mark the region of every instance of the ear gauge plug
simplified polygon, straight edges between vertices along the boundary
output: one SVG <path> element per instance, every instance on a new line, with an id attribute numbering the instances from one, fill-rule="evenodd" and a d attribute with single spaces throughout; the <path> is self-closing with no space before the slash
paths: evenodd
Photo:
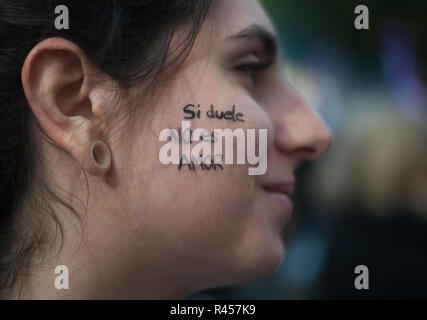
<path id="1" fill-rule="evenodd" d="M 92 143 L 90 150 L 91 160 L 91 164 L 89 172 L 94 175 L 104 175 L 110 170 L 111 166 L 111 154 L 108 146 L 103 142 L 98 140 Z"/>

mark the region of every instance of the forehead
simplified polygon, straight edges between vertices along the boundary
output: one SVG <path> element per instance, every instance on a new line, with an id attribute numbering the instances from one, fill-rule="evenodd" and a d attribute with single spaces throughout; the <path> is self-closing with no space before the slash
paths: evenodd
<path id="1" fill-rule="evenodd" d="M 275 29 L 270 19 L 261 5 L 258 0 L 216 0 L 207 18 L 207 24 L 211 28 L 215 30 L 216 37 L 220 37 L 219 41 L 237 33 L 251 25 L 257 24 L 263 27 L 268 31 L 275 35 L 276 33 Z"/>

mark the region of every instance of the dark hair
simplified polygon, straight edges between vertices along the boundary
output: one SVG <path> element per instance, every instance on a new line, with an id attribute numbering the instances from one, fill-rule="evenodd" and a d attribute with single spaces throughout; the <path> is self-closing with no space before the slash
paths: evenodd
<path id="1" fill-rule="evenodd" d="M 148 78 L 155 80 L 163 71 L 187 55 L 194 43 L 213 0 L 114 0 L 104 1 L 72 0 L 51 1 L 47 0 L 0 0 L 0 201 L 2 208 L 0 214 L 0 292 L 13 286 L 30 253 L 43 242 L 37 225 L 27 223 L 29 218 L 22 216 L 25 210 L 42 210 L 58 222 L 53 211 L 45 199 L 33 199 L 49 196 L 74 212 L 73 208 L 44 181 L 43 168 L 38 167 L 40 155 L 37 151 L 33 128 L 37 128 L 37 122 L 28 105 L 23 90 L 21 80 L 21 70 L 26 57 L 31 49 L 39 42 L 47 38 L 58 36 L 68 39 L 79 46 L 102 70 L 123 85 L 131 85 Z M 171 40 L 177 28 L 186 22 L 190 27 L 188 34 L 171 59 L 169 55 Z M 68 6 L 70 26 L 68 30 L 57 30 L 54 25 L 56 16 L 54 8 L 58 5 Z M 31 194 L 31 204 L 26 194 Z"/>

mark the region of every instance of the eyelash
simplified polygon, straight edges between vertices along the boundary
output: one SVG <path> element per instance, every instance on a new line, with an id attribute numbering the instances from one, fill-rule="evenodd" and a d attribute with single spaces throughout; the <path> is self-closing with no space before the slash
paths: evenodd
<path id="1" fill-rule="evenodd" d="M 252 63 L 250 64 L 245 64 L 235 67 L 236 70 L 242 73 L 246 76 L 253 80 L 254 80 L 256 75 L 260 72 L 266 70 L 270 65 L 270 63 Z M 251 74 L 249 74 L 245 71 L 249 71 L 253 73 Z"/>

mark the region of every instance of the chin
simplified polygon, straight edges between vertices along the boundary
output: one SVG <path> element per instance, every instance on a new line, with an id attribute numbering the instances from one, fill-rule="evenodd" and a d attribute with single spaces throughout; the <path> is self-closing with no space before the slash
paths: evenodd
<path id="1" fill-rule="evenodd" d="M 266 252 L 265 253 L 262 260 L 259 265 L 258 270 L 258 274 L 257 278 L 261 278 L 266 277 L 270 275 L 276 271 L 280 265 L 284 257 L 284 246 L 282 242 L 278 240 L 278 244 L 274 246 L 276 247 L 270 249 L 270 251 Z"/>
<path id="2" fill-rule="evenodd" d="M 279 236 L 263 248 L 259 247 L 250 250 L 248 249 L 246 257 L 240 260 L 240 263 L 235 273 L 237 276 L 237 282 L 243 282 L 268 277 L 278 269 L 284 257 L 284 245 Z"/>
<path id="3" fill-rule="evenodd" d="M 241 284 L 253 280 L 255 280 L 267 277 L 276 271 L 283 259 L 284 255 L 284 245 L 279 241 L 265 250 L 256 252 L 253 248 L 252 251 L 246 251 L 245 256 L 236 257 L 234 263 L 227 264 L 223 264 L 217 268 L 214 277 L 212 273 L 206 286 L 199 288 L 196 292 L 201 290 Z M 242 252 L 249 249 L 242 249 Z"/>

